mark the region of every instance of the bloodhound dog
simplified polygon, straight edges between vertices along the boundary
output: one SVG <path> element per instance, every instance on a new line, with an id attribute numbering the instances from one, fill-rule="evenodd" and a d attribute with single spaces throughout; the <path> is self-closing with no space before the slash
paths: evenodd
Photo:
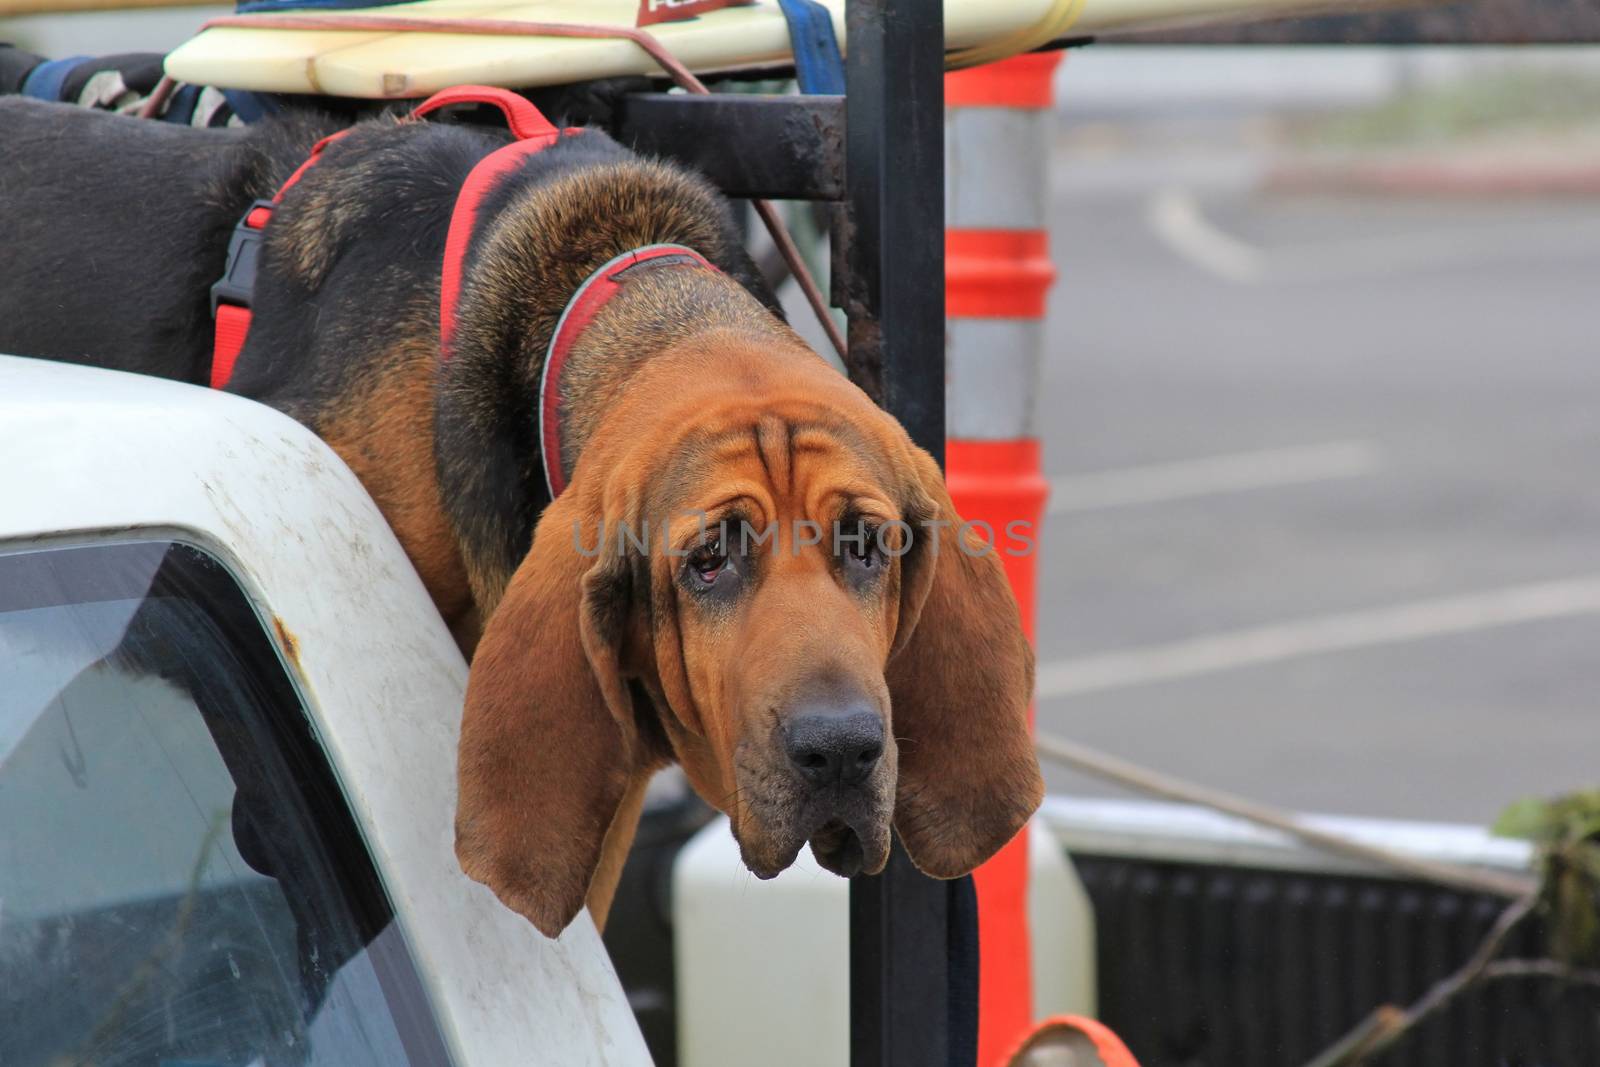
<path id="1" fill-rule="evenodd" d="M 895 830 L 919 869 L 939 878 L 966 874 L 1013 836 L 1041 801 L 1042 781 L 1025 723 L 1034 664 L 995 550 L 961 526 L 934 460 L 784 323 L 743 250 L 726 201 L 693 172 L 636 156 L 594 128 L 563 138 L 502 174 L 482 202 L 462 260 L 449 359 L 441 358 L 441 264 L 457 192 L 476 163 L 508 142 L 497 127 L 377 117 L 359 123 L 287 192 L 265 231 L 250 331 L 227 389 L 279 408 L 313 429 L 348 463 L 374 497 L 472 661 L 460 736 L 457 850 L 462 868 L 553 938 L 585 907 L 603 924 L 653 771 L 677 762 L 702 798 L 728 814 L 745 863 L 758 878 L 776 876 L 808 842 L 821 866 L 845 876 L 882 869 Z M 0 351 L 117 367 L 205 384 L 212 354 L 208 287 L 222 272 L 231 228 L 254 199 L 272 196 L 330 125 L 304 116 L 237 130 L 200 130 L 15 99 L 0 104 Z M 611 292 L 571 336 L 557 374 L 546 366 L 576 293 L 603 273 Z M 622 268 L 617 257 L 664 244 L 677 252 Z"/>

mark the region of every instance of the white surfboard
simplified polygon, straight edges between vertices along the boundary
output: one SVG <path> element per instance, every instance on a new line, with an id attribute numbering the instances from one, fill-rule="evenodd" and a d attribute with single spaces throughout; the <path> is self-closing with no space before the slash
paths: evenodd
<path id="1" fill-rule="evenodd" d="M 368 98 L 416 98 L 462 82 L 525 88 L 625 75 L 660 74 L 660 69 L 644 51 L 629 41 L 346 29 L 313 31 L 231 26 L 208 29 L 175 50 L 166 60 L 166 72 L 178 80 L 227 88 Z M 660 23 L 646 29 L 696 74 L 709 74 L 784 66 L 792 60 L 786 23 L 775 0 L 760 0 L 752 5 L 716 10 L 685 21 Z M 1327 10 L 1328 0 L 1073 0 L 1066 33 L 1090 35 L 1289 14 L 1299 10 Z M 421 0 L 358 10 L 314 11 L 304 9 L 284 14 L 497 20 L 634 26 L 639 0 Z M 1056 0 L 944 0 L 946 44 L 953 51 L 1001 41 L 1060 14 Z M 837 37 L 845 46 L 844 0 L 822 0 L 833 17 Z"/>

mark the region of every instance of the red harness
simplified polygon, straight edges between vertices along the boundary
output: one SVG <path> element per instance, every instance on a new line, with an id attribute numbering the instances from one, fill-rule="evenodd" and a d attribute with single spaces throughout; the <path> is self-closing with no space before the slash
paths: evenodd
<path id="1" fill-rule="evenodd" d="M 214 349 L 209 378 L 211 388 L 223 389 L 231 378 L 238 355 L 246 340 L 251 322 L 251 299 L 258 266 L 262 232 L 285 194 L 319 158 L 327 146 L 351 131 L 346 129 L 325 137 L 314 145 L 308 157 L 290 176 L 271 199 L 255 201 L 233 230 L 223 275 L 211 288 L 211 308 L 215 323 Z"/>
<path id="2" fill-rule="evenodd" d="M 482 201 L 498 179 L 530 156 L 554 144 L 562 135 L 581 135 L 581 128 L 557 129 L 531 102 L 506 89 L 468 85 L 442 90 L 418 106 L 410 116 L 416 120 L 443 108 L 470 103 L 487 104 L 499 108 L 516 140 L 492 152 L 476 164 L 459 190 L 448 229 L 441 273 L 440 314 L 441 360 L 450 359 L 465 258 Z M 566 486 L 560 460 L 560 371 L 578 336 L 619 288 L 624 273 L 648 261 L 669 261 L 716 270 L 701 254 L 680 245 L 649 245 L 621 254 L 590 275 L 573 296 L 554 331 L 542 374 L 539 403 L 539 432 L 547 482 L 553 498 Z M 227 386 L 250 329 L 252 292 L 264 230 L 287 191 L 316 163 L 327 146 L 352 131 L 345 129 L 322 139 L 271 199 L 254 202 L 234 229 L 224 275 L 210 290 L 216 335 L 209 384 L 218 390 Z"/>

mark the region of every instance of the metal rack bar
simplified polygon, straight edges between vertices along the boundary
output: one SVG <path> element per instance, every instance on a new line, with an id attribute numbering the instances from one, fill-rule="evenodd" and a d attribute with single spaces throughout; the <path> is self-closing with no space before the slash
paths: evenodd
<path id="1" fill-rule="evenodd" d="M 942 463 L 945 431 L 944 397 L 943 36 L 941 5 L 911 0 L 849 0 L 845 156 L 846 204 L 834 227 L 834 300 L 848 313 L 849 374 Z M 883 874 L 853 879 L 850 889 L 851 1064 L 855 1067 L 927 1067 L 953 1062 L 950 1005 L 951 886 L 920 875 L 897 842 Z"/>

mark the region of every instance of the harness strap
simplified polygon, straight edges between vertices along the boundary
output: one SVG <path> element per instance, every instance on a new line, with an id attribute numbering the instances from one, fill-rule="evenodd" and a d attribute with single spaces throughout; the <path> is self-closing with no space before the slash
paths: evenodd
<path id="1" fill-rule="evenodd" d="M 491 153 L 475 166 L 458 194 L 447 238 L 441 292 L 441 329 L 445 358 L 449 358 L 447 338 L 453 331 L 463 263 L 480 203 L 496 179 L 526 157 L 551 145 L 564 132 L 570 135 L 582 132 L 574 127 L 560 132 L 529 101 L 506 89 L 468 85 L 442 90 L 418 106 L 410 117 L 419 119 L 444 108 L 466 104 L 489 104 L 501 110 L 516 141 Z M 252 295 L 264 229 L 284 196 L 318 160 L 328 146 L 351 131 L 346 128 L 319 141 L 271 199 L 254 201 L 233 231 L 223 276 L 210 290 L 215 325 L 213 355 L 209 376 L 210 387 L 221 389 L 229 383 L 250 327 Z"/>
<path id="2" fill-rule="evenodd" d="M 464 265 L 481 203 L 500 177 L 517 167 L 522 161 L 555 143 L 563 133 L 570 136 L 581 134 L 581 128 L 558 129 L 526 99 L 503 89 L 470 85 L 449 88 L 429 98 L 412 113 L 419 118 L 442 108 L 470 103 L 487 104 L 499 108 L 516 140 L 492 152 L 476 164 L 459 190 L 448 229 L 441 274 L 440 310 L 441 360 L 448 361 L 451 357 Z"/>
<path id="3" fill-rule="evenodd" d="M 797 81 L 802 94 L 845 94 L 845 81 L 843 59 L 837 40 L 830 11 L 816 0 L 778 0 L 788 27 L 795 64 Z"/>
<path id="4" fill-rule="evenodd" d="M 255 276 L 258 268 L 262 233 L 284 195 L 299 181 L 327 147 L 350 132 L 347 128 L 319 140 L 312 148 L 307 158 L 280 187 L 271 199 L 254 201 L 236 226 L 231 237 L 223 276 L 211 288 L 211 306 L 215 322 L 213 354 L 209 374 L 209 385 L 215 389 L 223 389 L 231 379 L 238 356 L 247 338 L 251 322 L 251 305 Z"/>

